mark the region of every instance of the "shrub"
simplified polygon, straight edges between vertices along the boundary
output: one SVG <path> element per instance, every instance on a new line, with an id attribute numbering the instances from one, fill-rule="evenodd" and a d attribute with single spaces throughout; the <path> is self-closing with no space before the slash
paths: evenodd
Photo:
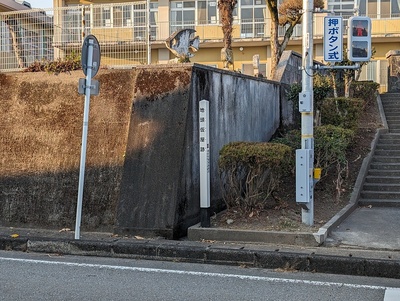
<path id="1" fill-rule="evenodd" d="M 46 60 L 38 61 L 33 62 L 29 67 L 25 69 L 25 72 L 47 72 L 57 74 L 64 72 L 68 72 L 81 69 L 81 59 L 79 54 L 73 52 L 62 59 L 60 58 L 55 61 L 50 61 Z"/>
<path id="2" fill-rule="evenodd" d="M 282 176 L 289 171 L 290 166 L 293 166 L 293 153 L 290 147 L 282 144 L 262 142 L 233 142 L 224 146 L 220 152 L 219 163 L 219 170 L 224 196 L 224 200 L 228 208 L 235 207 L 242 210 L 247 211 L 254 209 L 261 209 L 265 207 L 268 199 L 277 187 Z"/>
<path id="3" fill-rule="evenodd" d="M 315 150 L 314 154 L 315 164 L 317 167 L 321 167 L 327 171 L 336 164 L 343 166 L 347 165 L 346 151 L 351 144 L 355 134 L 353 130 L 335 126 L 333 125 L 328 125 L 324 126 L 320 126 L 315 128 Z"/>
<path id="4" fill-rule="evenodd" d="M 332 80 L 330 76 L 326 76 L 318 74 L 317 73 L 314 77 L 313 94 L 314 92 L 314 104 L 316 109 L 319 109 L 323 100 L 329 96 L 333 96 Z"/>
<path id="5" fill-rule="evenodd" d="M 333 90 L 331 81 L 331 77 L 322 75 L 318 74 L 317 73 L 314 77 L 313 94 L 314 92 L 314 103 L 318 103 L 325 98 L 329 96 L 333 95 Z M 299 98 L 299 94 L 302 90 L 302 86 L 301 83 L 294 83 L 290 86 L 290 90 L 288 93 L 287 97 L 289 101 L 298 102 Z"/>
<path id="6" fill-rule="evenodd" d="M 354 131 L 349 129 L 345 129 L 341 127 L 337 127 L 332 125 L 327 125 L 325 126 L 319 126 L 314 128 L 314 166 L 323 168 L 323 175 L 327 175 L 329 170 L 333 167 L 338 167 L 337 164 L 339 164 L 340 170 L 347 166 L 346 151 L 350 144 L 354 136 Z M 292 130 L 285 134 L 283 137 L 274 139 L 273 142 L 284 144 L 292 148 L 293 151 L 301 148 L 301 130 Z"/>
<path id="7" fill-rule="evenodd" d="M 290 90 L 288 92 L 287 97 L 288 101 L 293 101 L 293 102 L 297 107 L 298 109 L 299 93 L 300 93 L 302 89 L 302 85 L 299 83 L 294 83 L 290 86 Z"/>
<path id="8" fill-rule="evenodd" d="M 372 81 L 353 81 L 351 84 L 350 89 L 351 93 L 351 97 L 356 98 L 360 98 L 364 100 L 365 100 L 366 105 L 373 103 L 376 99 L 377 89 L 378 91 L 380 84 Z"/>
<path id="9" fill-rule="evenodd" d="M 339 126 L 344 128 L 355 129 L 357 128 L 359 119 L 363 110 L 365 102 L 363 99 L 341 98 L 328 98 L 323 101 L 321 107 L 321 122 L 324 126 L 330 124 L 335 126 Z"/>

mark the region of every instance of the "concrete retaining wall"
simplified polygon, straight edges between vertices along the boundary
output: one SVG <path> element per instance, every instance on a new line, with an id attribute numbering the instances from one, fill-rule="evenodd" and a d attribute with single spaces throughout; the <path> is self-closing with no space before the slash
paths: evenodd
<path id="1" fill-rule="evenodd" d="M 121 195 L 117 212 L 116 233 L 133 233 L 145 235 L 160 235 L 171 239 L 185 234 L 188 227 L 199 221 L 199 148 L 198 107 L 200 99 L 210 100 L 211 180 L 211 201 L 215 203 L 220 197 L 219 180 L 217 163 L 220 149 L 227 143 L 234 141 L 268 141 L 279 125 L 280 118 L 279 101 L 279 83 L 199 65 L 194 65 L 191 70 L 168 78 L 162 78 L 163 67 L 158 66 L 138 70 L 138 78 L 156 78 L 160 81 L 154 85 L 170 87 L 154 98 L 147 87 L 136 85 L 136 96 L 134 100 L 121 189 Z M 170 89 L 173 84 L 177 85 Z"/>
<path id="2" fill-rule="evenodd" d="M 280 101 L 281 85 L 277 82 L 199 65 L 181 65 L 149 66 L 132 70 L 100 70 L 97 79 L 101 82 L 100 94 L 91 100 L 82 223 L 82 230 L 114 230 L 118 233 L 153 235 L 175 238 L 185 234 L 188 227 L 199 221 L 199 165 L 198 106 L 200 99 L 210 100 L 211 176 L 211 201 L 214 206 L 220 202 L 221 197 L 217 163 L 220 149 L 226 144 L 233 141 L 268 141 L 277 129 L 283 116 L 289 124 L 292 118 L 288 109 L 282 110 Z M 0 95 L 2 110 L 0 129 L 2 164 L 0 168 L 0 226 L 26 226 L 60 228 L 74 228 L 78 181 L 83 105 L 84 96 L 77 94 L 77 81 L 83 76 L 81 71 L 58 75 L 31 73 L 0 75 Z M 293 62 L 281 70 L 290 73 Z"/>

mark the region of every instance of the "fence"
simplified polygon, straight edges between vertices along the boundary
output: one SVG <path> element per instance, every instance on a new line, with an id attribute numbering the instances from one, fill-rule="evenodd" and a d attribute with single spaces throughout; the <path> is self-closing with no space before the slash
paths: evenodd
<path id="1" fill-rule="evenodd" d="M 107 4 L 66 7 L 49 10 L 37 9 L 0 13 L 0 71 L 15 71 L 27 68 L 31 64 L 36 61 L 62 59 L 73 54 L 80 54 L 83 38 L 90 33 L 96 36 L 101 48 L 101 64 L 108 66 L 132 66 L 149 63 L 149 18 L 149 12 L 146 1 L 118 4 Z"/>

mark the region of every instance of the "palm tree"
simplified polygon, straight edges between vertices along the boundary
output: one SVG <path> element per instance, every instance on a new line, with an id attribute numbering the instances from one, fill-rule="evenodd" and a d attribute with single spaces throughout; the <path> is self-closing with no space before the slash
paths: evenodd
<path id="1" fill-rule="evenodd" d="M 218 0 L 218 7 L 220 14 L 222 29 L 224 37 L 223 38 L 224 46 L 221 50 L 221 59 L 224 63 L 224 68 L 229 69 L 230 66 L 233 66 L 233 56 L 232 45 L 233 17 L 233 11 L 237 3 L 237 0 Z"/>

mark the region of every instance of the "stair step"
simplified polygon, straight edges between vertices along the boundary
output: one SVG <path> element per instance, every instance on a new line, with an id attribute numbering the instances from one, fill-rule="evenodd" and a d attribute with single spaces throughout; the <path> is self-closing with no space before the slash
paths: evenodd
<path id="1" fill-rule="evenodd" d="M 369 191 L 378 192 L 396 192 L 400 193 L 400 183 L 391 184 L 385 183 L 364 183 L 363 187 L 363 191 L 366 192 L 371 192 Z"/>
<path id="2" fill-rule="evenodd" d="M 379 141 L 375 148 L 375 152 L 374 154 L 378 155 L 377 151 L 400 151 L 400 144 L 394 143 L 379 143 Z"/>
<path id="3" fill-rule="evenodd" d="M 400 200 L 392 199 L 359 199 L 357 203 L 361 206 L 383 207 L 400 207 Z"/>
<path id="4" fill-rule="evenodd" d="M 372 191 L 364 191 L 364 190 L 360 192 L 360 195 L 362 199 L 388 199 L 393 200 L 395 199 L 399 201 L 400 203 L 400 192 L 393 191 L 393 192 Z"/>
<path id="5" fill-rule="evenodd" d="M 393 120 L 395 121 L 399 119 L 399 116 L 400 114 L 388 114 L 390 115 L 384 114 L 388 116 L 384 116 L 386 117 L 386 120 Z"/>
<path id="6" fill-rule="evenodd" d="M 394 134 L 384 133 L 380 135 L 380 138 L 397 139 L 400 139 L 400 135 Z"/>
<path id="7" fill-rule="evenodd" d="M 400 148 L 396 148 L 398 149 L 376 149 L 374 153 L 374 156 L 384 156 L 391 157 L 395 156 L 399 157 L 400 155 Z"/>
<path id="8" fill-rule="evenodd" d="M 375 162 L 371 162 L 370 167 L 370 169 L 383 170 L 393 170 L 400 171 L 400 163 L 389 163 Z"/>
<path id="9" fill-rule="evenodd" d="M 386 93 L 381 95 L 381 99 L 387 123 L 389 128 L 387 133 L 380 135 L 374 151 L 372 155 L 372 159 L 360 194 L 360 198 L 358 202 L 360 206 L 369 206 L 376 207 L 380 206 L 391 207 L 400 207 L 400 93 Z"/>
<path id="10" fill-rule="evenodd" d="M 399 163 L 400 165 L 400 156 L 383 156 L 373 155 L 372 160 L 372 162 L 390 163 Z"/>
<path id="11" fill-rule="evenodd" d="M 383 110 L 386 116 L 389 117 L 399 117 L 400 113 L 400 110 L 396 109 L 390 109 L 392 110 L 387 109 L 385 112 L 385 109 Z"/>
<path id="12" fill-rule="evenodd" d="M 380 177 L 395 177 L 393 178 L 399 177 L 400 179 L 400 170 L 390 170 L 380 169 L 382 170 L 376 169 L 369 169 L 368 171 L 368 175 L 366 178 L 370 176 L 379 178 Z"/>
<path id="13" fill-rule="evenodd" d="M 387 175 L 382 175 L 378 176 L 368 175 L 365 179 L 365 183 L 369 183 L 373 184 L 377 183 L 394 184 L 400 184 L 400 176 L 393 176 L 389 174 Z"/>

